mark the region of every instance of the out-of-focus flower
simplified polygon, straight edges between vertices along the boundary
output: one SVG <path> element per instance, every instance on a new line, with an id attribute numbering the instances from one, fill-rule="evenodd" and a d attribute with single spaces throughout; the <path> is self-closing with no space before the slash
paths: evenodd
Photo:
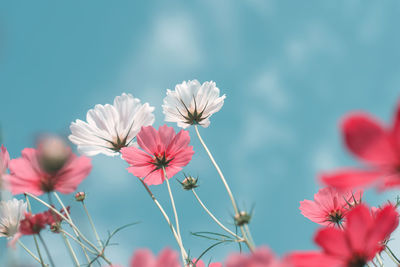
<path id="1" fill-rule="evenodd" d="M 50 173 L 55 173 L 61 169 L 69 159 L 71 155 L 71 149 L 66 144 L 63 139 L 57 136 L 45 136 L 41 137 L 37 145 L 38 162 L 40 166 L 45 172 Z"/>
<path id="2" fill-rule="evenodd" d="M 61 228 L 61 223 L 63 220 L 63 218 L 61 216 L 50 209 L 48 211 L 44 212 L 47 217 L 46 225 L 47 223 L 50 227 L 50 230 L 54 233 L 59 233 Z M 60 210 L 60 212 L 64 217 L 68 217 L 66 213 L 70 214 L 70 206 L 66 207 L 66 211 L 63 209 Z"/>
<path id="3" fill-rule="evenodd" d="M 68 159 L 62 167 L 56 173 L 49 173 L 42 169 L 39 159 L 38 150 L 31 148 L 25 148 L 22 152 L 22 158 L 12 159 L 9 164 L 10 174 L 5 176 L 13 195 L 28 192 L 37 195 L 53 191 L 57 191 L 64 194 L 69 194 L 76 190 L 77 186 L 87 177 L 90 172 L 92 167 L 90 159 L 84 156 L 79 157 L 72 153 L 70 155 Z"/>
<path id="4" fill-rule="evenodd" d="M 70 129 L 72 134 L 68 137 L 71 141 L 78 146 L 78 151 L 88 156 L 92 156 L 100 153 L 111 156 L 117 155 L 121 148 L 135 145 L 134 139 L 142 126 L 152 125 L 154 121 L 154 114 L 153 116 L 154 107 L 150 107 L 148 103 L 142 104 L 139 99 L 135 98 L 130 94 L 124 93 L 120 96 L 115 97 L 113 106 L 109 104 L 103 105 L 97 105 L 92 109 L 87 112 L 86 118 L 87 122 L 81 120 L 77 120 L 71 123 Z"/>
<path id="5" fill-rule="evenodd" d="M 363 192 L 360 191 L 353 193 L 349 191 L 344 193 L 340 192 L 333 188 L 329 187 L 326 187 L 319 190 L 314 196 L 314 201 L 309 200 L 305 200 L 300 202 L 300 209 L 302 214 L 307 218 L 316 223 L 323 225 L 328 225 L 332 226 L 336 225 L 340 227 L 348 211 L 357 204 L 361 202 Z"/>
<path id="6" fill-rule="evenodd" d="M 285 262 L 281 261 L 266 247 L 260 247 L 254 252 L 249 254 L 235 253 L 230 255 L 226 261 L 225 266 L 228 267 L 290 267 Z"/>
<path id="7" fill-rule="evenodd" d="M 338 228 L 329 227 L 319 230 L 316 235 L 315 242 L 324 250 L 321 252 L 302 252 L 294 253 L 289 256 L 294 267 L 362 267 L 374 258 L 377 253 L 382 251 L 384 247 L 384 242 L 396 228 L 399 222 L 399 215 L 393 205 L 387 205 L 380 210 L 373 216 L 368 207 L 363 204 L 359 204 L 348 212 L 346 226 L 344 230 L 336 229 Z"/>
<path id="8" fill-rule="evenodd" d="M 192 265 L 187 265 L 187 267 L 222 267 L 222 264 L 220 263 L 210 263 L 206 266 L 204 262 L 202 260 L 198 260 L 198 261 L 194 258 L 192 261 Z"/>
<path id="9" fill-rule="evenodd" d="M 179 180 L 179 182 L 182 186 L 184 190 L 191 190 L 198 187 L 197 182 L 198 182 L 198 178 L 190 177 L 192 176 L 186 176 L 185 174 L 185 178 L 181 183 Z"/>
<path id="10" fill-rule="evenodd" d="M 152 252 L 146 249 L 138 250 L 134 253 L 129 267 L 181 267 L 179 260 L 179 256 L 177 252 L 167 248 L 159 253 L 158 257 L 155 257 Z"/>
<path id="11" fill-rule="evenodd" d="M 179 127 L 185 128 L 191 125 L 200 125 L 204 127 L 208 127 L 210 123 L 209 118 L 211 115 L 219 111 L 222 107 L 224 103 L 225 95 L 220 96 L 220 90 L 216 86 L 215 82 L 212 81 L 201 84 L 196 80 L 185 81 L 180 84 L 177 84 L 174 91 L 167 89 L 167 95 L 164 99 L 163 104 L 163 111 L 165 115 L 165 121 L 170 122 L 176 122 Z"/>
<path id="12" fill-rule="evenodd" d="M 347 149 L 367 165 L 367 168 L 363 169 L 348 168 L 330 173 L 322 174 L 321 178 L 324 183 L 338 188 L 343 190 L 366 186 L 374 183 L 378 184 L 379 189 L 387 189 L 396 186 L 400 186 L 400 160 L 399 156 L 400 152 L 400 101 L 399 103 L 393 125 L 391 127 L 387 127 L 370 115 L 363 113 L 354 113 L 346 116 L 342 124 L 342 133 Z"/>
<path id="13" fill-rule="evenodd" d="M 43 213 L 34 214 L 30 213 L 25 213 L 25 217 L 20 223 L 19 232 L 23 235 L 28 235 L 39 234 L 41 230 L 45 228 L 49 221 L 48 213 L 45 212 Z"/>
<path id="14" fill-rule="evenodd" d="M 238 226 L 242 226 L 249 223 L 251 219 L 252 215 L 248 213 L 245 211 L 240 211 L 239 213 L 234 216 L 234 220 L 236 225 Z"/>
<path id="15" fill-rule="evenodd" d="M 3 144 L 0 149 L 0 177 L 4 174 L 6 173 L 6 169 L 8 168 L 8 164 L 10 159 L 9 154 L 6 148 L 5 148 Z"/>
<path id="16" fill-rule="evenodd" d="M 153 126 L 142 127 L 142 129 L 137 136 L 137 141 L 139 145 L 143 150 L 135 147 L 130 147 L 121 149 L 122 158 L 128 162 L 131 166 L 127 170 L 137 177 L 143 178 L 147 185 L 155 185 L 163 183 L 165 179 L 163 168 L 166 170 L 166 175 L 168 179 L 172 177 L 182 169 L 182 167 L 187 165 L 190 161 L 194 152 L 192 146 L 189 146 L 190 141 L 190 137 L 188 132 L 182 129 L 177 135 L 173 128 L 165 125 L 160 127 L 158 131 Z"/>
<path id="17" fill-rule="evenodd" d="M 18 231 L 20 225 L 20 221 L 24 218 L 27 208 L 27 204 L 22 200 L 18 200 L 14 198 L 12 200 L 4 201 L 0 201 L 0 237 L 5 237 L 10 238 L 14 236 Z"/>

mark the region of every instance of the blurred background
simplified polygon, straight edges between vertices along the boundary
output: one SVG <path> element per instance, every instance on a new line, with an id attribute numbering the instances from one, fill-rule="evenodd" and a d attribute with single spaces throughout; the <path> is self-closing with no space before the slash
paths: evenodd
<path id="1" fill-rule="evenodd" d="M 112 103 L 115 96 L 128 92 L 155 107 L 156 127 L 164 124 L 161 105 L 167 89 L 185 80 L 197 79 L 201 82 L 214 80 L 222 93 L 227 95 L 223 108 L 211 118 L 211 126 L 200 131 L 226 176 L 241 208 L 250 210 L 254 206 L 254 215 L 250 225 L 256 244 L 269 246 L 278 256 L 293 250 L 306 250 L 315 248 L 311 237 L 318 226 L 303 217 L 298 210 L 300 200 L 312 199 L 319 187 L 315 177 L 318 172 L 358 164 L 345 150 L 337 127 L 341 117 L 351 110 L 367 110 L 388 123 L 391 119 L 399 96 L 400 78 L 400 36 L 398 32 L 400 3 L 369 1 L 287 1 L 283 0 L 203 1 L 87 1 L 0 1 L 0 122 L 3 142 L 13 158 L 19 157 L 21 149 L 34 146 L 37 135 L 48 132 L 68 136 L 70 122 L 85 118 L 86 112 L 97 104 Z M 100 156 L 92 157 L 93 171 L 79 188 L 87 193 L 87 206 L 102 237 L 118 227 L 131 222 L 141 222 L 117 235 L 106 253 L 115 263 L 127 265 L 134 250 L 146 247 L 157 253 L 166 246 L 178 248 L 162 216 L 135 177 L 126 171 L 127 164 L 118 157 Z M 184 171 L 199 178 L 198 194 L 222 222 L 232 224 L 233 209 L 215 170 L 197 139 L 194 130 L 189 128 L 196 154 Z M 189 232 L 204 231 L 220 231 L 199 206 L 190 192 L 184 192 L 176 181 L 172 180 L 185 245 L 195 257 L 213 243 L 193 236 Z M 73 266 L 60 237 L 47 232 L 46 237 L 59 266 Z M 93 238 L 81 208 L 71 194 L 63 197 L 81 228 Z M 212 250 L 204 259 L 223 260 L 229 252 L 239 249 L 234 245 L 222 245 Z M 396 190 L 378 195 L 372 190 L 366 193 L 367 202 L 375 205 L 396 196 Z M 36 264 L 19 248 L 8 257 L 28 266 Z M 151 187 L 167 209 L 171 213 L 165 185 Z M 6 241 L 2 239 L 0 245 L 0 264 L 7 264 Z M 394 237 L 394 249 L 400 249 L 399 232 Z M 33 249 L 30 236 L 21 240 Z M 44 209 L 35 205 L 36 212 Z M 181 172 L 176 178 L 184 178 Z"/>

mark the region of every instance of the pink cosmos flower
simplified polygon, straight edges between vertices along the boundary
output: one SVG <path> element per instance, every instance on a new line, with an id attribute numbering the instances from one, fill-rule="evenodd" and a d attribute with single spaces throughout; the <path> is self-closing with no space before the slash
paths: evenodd
<path id="1" fill-rule="evenodd" d="M 323 225 L 328 225 L 333 226 L 335 225 L 340 226 L 347 213 L 350 209 L 361 201 L 362 196 L 363 192 L 359 191 L 353 194 L 353 193 L 349 191 L 345 193 L 342 193 L 333 188 L 329 187 L 326 187 L 319 190 L 314 196 L 314 201 L 309 200 L 305 200 L 300 202 L 300 209 L 302 214 L 307 218 L 316 223 Z"/>
<path id="2" fill-rule="evenodd" d="M 400 186 L 400 101 L 392 127 L 385 127 L 380 121 L 369 115 L 364 113 L 354 113 L 347 116 L 342 123 L 342 132 L 345 144 L 349 151 L 353 154 L 360 160 L 367 165 L 365 169 L 347 168 L 335 172 L 323 174 L 320 179 L 326 184 L 333 186 L 343 190 L 358 187 L 363 187 L 374 183 L 378 184 L 379 189 L 386 189 L 396 186 Z"/>
<path id="3" fill-rule="evenodd" d="M 8 164 L 10 159 L 9 154 L 6 148 L 5 148 L 3 144 L 0 149 L 0 177 L 5 173 L 7 168 L 8 168 Z"/>
<path id="4" fill-rule="evenodd" d="M 155 257 L 152 252 L 146 249 L 138 250 L 134 253 L 129 267 L 180 267 L 181 265 L 179 261 L 179 256 L 177 252 L 167 248 L 159 253 L 158 257 Z"/>
<path id="5" fill-rule="evenodd" d="M 226 261 L 225 266 L 228 267 L 289 267 L 290 265 L 284 261 L 280 261 L 267 247 L 262 247 L 257 249 L 254 253 L 248 255 L 237 253 L 231 254 Z"/>
<path id="6" fill-rule="evenodd" d="M 294 267 L 362 267 L 374 258 L 377 253 L 382 251 L 383 247 L 383 243 L 397 227 L 399 222 L 399 215 L 395 207 L 391 205 L 387 205 L 373 215 L 365 204 L 360 204 L 348 212 L 346 226 L 344 230 L 336 229 L 338 228 L 329 227 L 319 230 L 316 235 L 315 242 L 324 250 L 321 252 L 315 252 L 293 253 L 288 257 L 291 261 Z"/>
<path id="7" fill-rule="evenodd" d="M 192 266 L 195 267 L 222 267 L 222 264 L 220 263 L 210 263 L 206 266 L 204 262 L 202 260 L 198 260 L 198 262 L 195 258 L 191 261 L 193 262 Z"/>
<path id="8" fill-rule="evenodd" d="M 87 177 L 90 172 L 92 167 L 90 159 L 83 156 L 79 157 L 72 153 L 71 152 L 65 163 L 56 171 L 51 173 L 43 169 L 40 163 L 38 151 L 32 148 L 26 148 L 21 152 L 22 156 L 23 157 L 11 160 L 9 164 L 10 174 L 6 176 L 11 191 L 13 195 L 19 194 L 27 192 L 37 195 L 53 191 L 57 191 L 64 194 L 69 194 L 76 190 L 77 186 Z"/>
<path id="9" fill-rule="evenodd" d="M 122 158 L 128 162 L 131 166 L 127 170 L 137 177 L 143 178 L 147 185 L 155 185 L 163 183 L 165 179 L 163 168 L 165 168 L 167 179 L 171 178 L 190 162 L 191 158 L 194 153 L 192 146 L 189 146 L 190 138 L 188 131 L 182 130 L 177 134 L 175 132 L 173 128 L 165 125 L 160 127 L 158 131 L 153 126 L 142 127 L 141 131 L 137 134 L 137 141 L 139 145 L 143 150 L 135 147 L 127 147 L 121 149 Z"/>

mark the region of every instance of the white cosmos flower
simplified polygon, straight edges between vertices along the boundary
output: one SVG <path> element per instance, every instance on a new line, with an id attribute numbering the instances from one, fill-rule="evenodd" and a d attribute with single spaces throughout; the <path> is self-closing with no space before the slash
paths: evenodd
<path id="1" fill-rule="evenodd" d="M 103 105 L 97 105 L 92 109 L 87 112 L 86 118 L 87 122 L 81 120 L 77 120 L 71 123 L 70 129 L 72 134 L 69 137 L 70 141 L 77 145 L 79 152 L 88 156 L 92 156 L 101 153 L 111 156 L 117 155 L 122 147 L 127 147 L 135 145 L 134 139 L 142 126 L 148 126 L 153 124 L 154 120 L 154 107 L 150 107 L 148 103 L 142 104 L 140 100 L 129 94 L 124 93 L 120 96 L 115 97 L 113 106 L 109 104 Z"/>
<path id="2" fill-rule="evenodd" d="M 186 80 L 180 84 L 177 84 L 174 91 L 167 89 L 167 95 L 164 99 L 162 107 L 165 115 L 165 121 L 172 122 L 177 122 L 178 127 L 186 128 L 191 125 L 197 124 L 207 128 L 210 124 L 209 117 L 220 110 L 224 103 L 225 95 L 220 96 L 220 90 L 216 86 L 215 82 L 211 81 L 201 84 L 196 80 L 186 82 Z"/>
<path id="3" fill-rule="evenodd" d="M 14 236 L 18 231 L 20 222 L 24 217 L 27 210 L 27 204 L 22 200 L 18 200 L 14 198 L 14 199 L 6 201 L 0 201 L 0 237 L 5 237 L 10 238 Z"/>

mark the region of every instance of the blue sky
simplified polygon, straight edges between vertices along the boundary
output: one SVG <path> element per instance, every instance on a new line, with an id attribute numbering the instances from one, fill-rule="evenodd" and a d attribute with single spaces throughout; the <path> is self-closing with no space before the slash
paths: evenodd
<path id="1" fill-rule="evenodd" d="M 251 226 L 256 243 L 268 245 L 279 255 L 291 250 L 314 248 L 311 237 L 317 226 L 302 217 L 298 210 L 299 201 L 311 197 L 317 191 L 316 172 L 357 164 L 342 146 L 337 126 L 341 116 L 352 110 L 366 110 L 389 122 L 398 99 L 400 82 L 400 38 L 398 31 L 400 4 L 396 2 L 356 1 L 306 1 L 249 0 L 245 1 L 180 1 L 150 2 L 70 1 L 62 3 L 51 1 L 4 1 L 0 3 L 0 88 L 1 92 L 0 119 L 4 143 L 13 157 L 18 157 L 23 148 L 32 146 L 37 135 L 46 131 L 68 136 L 71 121 L 85 118 L 86 112 L 96 104 L 111 103 L 116 95 L 127 92 L 156 107 L 156 126 L 164 124 L 161 106 L 166 90 L 185 80 L 194 79 L 201 81 L 214 80 L 227 98 L 221 111 L 212 117 L 210 127 L 200 131 L 228 179 L 241 207 L 250 209 L 254 205 L 255 211 Z M 88 192 L 87 204 L 102 235 L 119 226 L 134 221 L 142 221 L 139 225 L 127 229 L 113 240 L 120 245 L 109 248 L 108 255 L 117 263 L 126 264 L 135 248 L 147 247 L 156 252 L 166 246 L 177 248 L 166 224 L 136 179 L 124 169 L 128 166 L 119 158 L 95 156 L 92 174 L 79 188 Z M 195 136 L 194 130 L 190 129 L 196 156 L 184 171 L 200 177 L 199 194 L 223 222 L 231 223 L 232 208 L 215 171 Z M 188 192 L 183 192 L 175 181 L 173 187 L 181 220 L 185 243 L 193 255 L 197 255 L 210 244 L 206 241 L 192 237 L 189 231 L 218 230 Z M 70 266 L 61 239 L 48 233 L 49 242 L 62 248 L 53 252 L 59 257 L 66 257 L 64 266 Z M 73 215 L 82 222 L 82 228 L 89 230 L 80 207 L 65 195 L 65 202 L 72 204 Z M 237 248 L 229 245 L 215 249 L 210 255 L 219 260 Z M 165 185 L 153 189 L 170 212 Z M 372 191 L 367 198 L 373 203 L 379 203 L 380 198 L 392 197 L 396 192 L 377 197 Z M 16 255 L 29 263 L 29 259 L 21 251 Z M 23 238 L 24 242 L 31 246 L 30 238 Z"/>

